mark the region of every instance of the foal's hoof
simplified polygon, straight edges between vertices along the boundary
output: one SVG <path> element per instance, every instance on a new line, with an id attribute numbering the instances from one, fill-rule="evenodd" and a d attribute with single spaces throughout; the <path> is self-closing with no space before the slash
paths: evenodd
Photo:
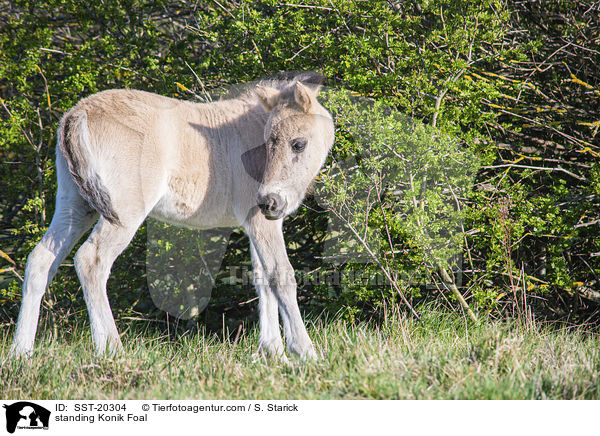
<path id="1" fill-rule="evenodd" d="M 102 342 L 96 344 L 96 352 L 99 357 L 115 358 L 124 353 L 123 346 L 120 337 L 114 337 Z"/>
<path id="2" fill-rule="evenodd" d="M 12 360 L 21 359 L 31 359 L 34 354 L 34 347 L 33 343 L 25 341 L 21 341 L 18 339 L 13 342 L 11 346 L 8 354 L 8 358 Z"/>
<path id="3" fill-rule="evenodd" d="M 261 358 L 272 359 L 277 360 L 285 364 L 289 364 L 289 360 L 284 351 L 283 352 L 283 347 L 276 347 L 276 348 L 264 346 L 259 346 L 258 352 L 253 355 L 253 360 L 257 360 Z"/>
<path id="4" fill-rule="evenodd" d="M 315 349 L 314 345 L 311 344 L 305 348 L 299 349 L 296 347 L 290 347 L 288 350 L 290 353 L 298 357 L 302 362 L 316 361 L 320 359 Z"/>
<path id="5" fill-rule="evenodd" d="M 290 363 L 288 357 L 284 354 L 275 355 L 271 354 L 268 353 L 263 350 L 257 352 L 252 354 L 252 362 L 256 362 L 258 361 L 265 360 L 265 361 L 270 359 L 278 361 L 286 365 Z"/>
<path id="6" fill-rule="evenodd" d="M 301 360 L 304 361 L 317 361 L 320 359 L 313 345 L 310 348 L 306 350 L 303 354 L 300 355 Z"/>
<path id="7" fill-rule="evenodd" d="M 11 348 L 8 354 L 8 359 L 10 360 L 27 359 L 31 359 L 33 356 L 33 349 L 29 349 Z"/>

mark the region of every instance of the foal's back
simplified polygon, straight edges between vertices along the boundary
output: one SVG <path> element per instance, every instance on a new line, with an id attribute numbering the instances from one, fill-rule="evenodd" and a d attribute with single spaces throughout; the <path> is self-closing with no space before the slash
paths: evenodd
<path id="1" fill-rule="evenodd" d="M 227 101 L 208 104 L 197 104 L 136 90 L 110 90 L 95 94 L 83 100 L 65 116 L 65 121 L 85 113 L 85 121 L 76 127 L 81 130 L 88 129 L 88 138 L 70 145 L 84 149 L 71 152 L 86 154 L 89 166 L 85 171 L 93 172 L 104 188 L 114 210 L 149 215 L 168 222 L 201 228 L 239 225 L 232 210 L 233 192 L 232 161 L 240 160 L 239 155 L 245 151 L 242 136 L 253 137 L 262 131 L 257 123 L 244 127 L 244 115 L 250 108 L 237 101 Z M 82 170 L 71 166 L 72 173 Z"/>

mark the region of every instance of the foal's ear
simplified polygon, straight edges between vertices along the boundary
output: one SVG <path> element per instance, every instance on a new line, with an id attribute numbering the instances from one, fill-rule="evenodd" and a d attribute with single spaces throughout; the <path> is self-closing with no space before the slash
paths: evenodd
<path id="1" fill-rule="evenodd" d="M 257 85 L 255 91 L 265 110 L 270 111 L 276 106 L 280 95 L 280 91 L 274 88 Z"/>
<path id="2" fill-rule="evenodd" d="M 296 82 L 294 92 L 294 97 L 298 105 L 302 108 L 305 113 L 308 113 L 313 105 L 314 99 L 315 98 L 313 92 L 308 87 L 304 85 L 300 82 Z"/>

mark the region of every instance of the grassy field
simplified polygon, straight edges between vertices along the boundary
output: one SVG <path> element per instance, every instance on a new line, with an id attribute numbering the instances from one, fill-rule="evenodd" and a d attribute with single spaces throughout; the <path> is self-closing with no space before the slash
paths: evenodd
<path id="1" fill-rule="evenodd" d="M 420 323 L 400 316 L 391 316 L 386 323 L 377 327 L 363 324 L 351 325 L 341 321 L 311 324 L 310 333 L 323 356 L 320 361 L 305 364 L 297 361 L 287 364 L 256 356 L 256 329 L 241 335 L 236 343 L 200 333 L 185 334 L 171 340 L 158 334 L 131 327 L 123 337 L 128 357 L 100 358 L 94 356 L 87 327 L 80 328 L 54 342 L 42 335 L 34 357 L 27 361 L 7 361 L 6 356 L 11 339 L 7 328 L 1 339 L 0 398 L 63 399 L 143 399 L 147 398 L 202 399 L 600 399 L 600 342 L 597 334 L 578 329 L 561 329 L 514 322 L 481 321 L 478 325 L 466 324 L 462 318 L 432 311 Z"/>

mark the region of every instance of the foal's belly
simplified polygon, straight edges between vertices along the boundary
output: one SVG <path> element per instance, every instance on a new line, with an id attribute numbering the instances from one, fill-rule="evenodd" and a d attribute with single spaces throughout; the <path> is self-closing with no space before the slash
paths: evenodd
<path id="1" fill-rule="evenodd" d="M 175 177 L 171 177 L 166 191 L 149 214 L 152 218 L 172 224 L 200 229 L 206 229 L 218 227 L 234 227 L 240 225 L 231 212 L 231 196 L 228 189 L 208 186 L 189 178 L 185 180 Z"/>
<path id="2" fill-rule="evenodd" d="M 241 225 L 235 218 L 227 215 L 212 215 L 202 214 L 194 215 L 189 217 L 166 212 L 157 205 L 150 213 L 149 216 L 157 220 L 170 224 L 197 229 L 207 229 L 229 227 L 237 227 Z"/>

